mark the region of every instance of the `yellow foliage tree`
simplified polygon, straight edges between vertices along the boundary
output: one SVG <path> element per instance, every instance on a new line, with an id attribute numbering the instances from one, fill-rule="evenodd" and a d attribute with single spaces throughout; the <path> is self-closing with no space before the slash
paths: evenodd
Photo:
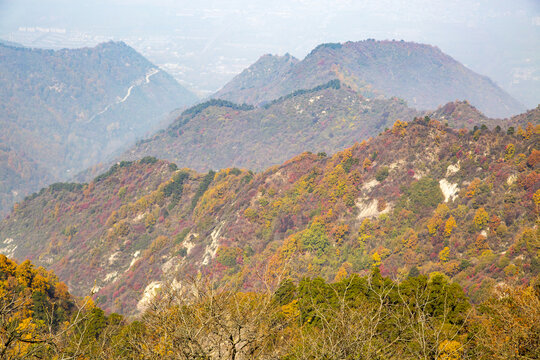
<path id="1" fill-rule="evenodd" d="M 372 260 L 373 262 L 372 266 L 375 267 L 379 267 L 381 264 L 381 257 L 378 252 L 376 252 L 372 255 Z"/>
<path id="2" fill-rule="evenodd" d="M 339 224 L 335 226 L 334 226 L 332 230 L 332 235 L 337 244 L 341 244 L 345 238 L 349 233 L 349 226 L 346 224 Z"/>
<path id="3" fill-rule="evenodd" d="M 251 222 L 255 222 L 255 221 L 257 217 L 257 211 L 254 209 L 250 207 L 244 211 L 244 216 Z"/>
<path id="4" fill-rule="evenodd" d="M 368 170 L 372 165 L 372 163 L 370 159 L 366 157 L 363 162 L 363 168 L 364 170 Z"/>
<path id="5" fill-rule="evenodd" d="M 439 217 L 444 218 L 446 217 L 450 210 L 448 206 L 444 203 L 442 203 L 438 205 L 436 210 L 435 211 L 435 212 Z"/>
<path id="6" fill-rule="evenodd" d="M 476 239 L 475 242 L 475 247 L 480 251 L 484 250 L 488 248 L 487 239 L 484 235 L 480 234 L 479 234 Z"/>
<path id="7" fill-rule="evenodd" d="M 112 234 L 115 236 L 119 237 L 126 236 L 128 235 L 130 230 L 129 223 L 125 220 L 121 220 L 113 226 L 113 229 Z"/>
<path id="8" fill-rule="evenodd" d="M 119 217 L 117 211 L 113 211 L 108 218 L 106 222 L 106 227 L 111 227 L 117 222 Z"/>
<path id="9" fill-rule="evenodd" d="M 467 188 L 466 195 L 467 198 L 472 198 L 475 194 L 478 187 L 481 183 L 481 181 L 479 178 L 475 178 L 469 185 Z"/>
<path id="10" fill-rule="evenodd" d="M 505 149 L 505 160 L 509 160 L 510 159 L 514 156 L 515 152 L 515 148 L 514 144 L 511 143 L 507 145 Z"/>
<path id="11" fill-rule="evenodd" d="M 439 228 L 442 224 L 442 219 L 436 214 L 430 218 L 427 223 L 427 226 L 429 234 L 433 236 L 434 235 L 436 234 Z"/>
<path id="12" fill-rule="evenodd" d="M 347 277 L 348 274 L 346 269 L 343 264 L 339 269 L 334 279 L 334 282 L 338 282 Z"/>
<path id="13" fill-rule="evenodd" d="M 145 217 L 145 227 L 148 228 L 156 224 L 156 220 L 155 216 L 151 213 L 148 213 Z"/>
<path id="14" fill-rule="evenodd" d="M 457 341 L 453 340 L 445 340 L 440 343 L 438 348 L 439 354 L 438 360 L 461 360 L 462 358 L 463 347 L 461 343 Z"/>
<path id="15" fill-rule="evenodd" d="M 539 189 L 534 193 L 533 198 L 533 202 L 535 206 L 537 212 L 539 211 L 540 207 L 540 189 Z"/>
<path id="16" fill-rule="evenodd" d="M 446 221 L 445 226 L 445 231 L 444 229 L 445 235 L 446 237 L 450 237 L 454 228 L 457 226 L 456 222 L 453 216 L 450 216 L 448 220 Z"/>
<path id="17" fill-rule="evenodd" d="M 400 134 L 398 135 L 403 136 L 406 134 L 406 130 L 405 130 L 408 125 L 408 123 L 403 121 L 398 120 L 397 119 L 393 125 L 392 130 L 393 135 L 394 134 Z"/>
<path id="18" fill-rule="evenodd" d="M 479 229 L 483 229 L 487 224 L 489 220 L 489 216 L 486 210 L 482 207 L 478 209 L 477 210 L 473 220 L 475 227 Z"/>
<path id="19" fill-rule="evenodd" d="M 526 127 L 525 134 L 525 139 L 530 139 L 531 136 L 535 133 L 535 129 L 534 125 L 530 122 L 528 122 Z"/>
<path id="20" fill-rule="evenodd" d="M 416 232 L 412 229 L 408 229 L 403 236 L 402 241 L 403 244 L 405 248 L 409 249 L 413 249 L 417 246 L 418 240 L 418 236 Z"/>
<path id="21" fill-rule="evenodd" d="M 296 319 L 301 315 L 300 311 L 298 307 L 298 300 L 296 299 L 291 302 L 282 306 L 281 307 L 281 311 L 289 321 Z"/>
<path id="22" fill-rule="evenodd" d="M 448 259 L 448 258 L 450 251 L 449 247 L 446 247 L 440 251 L 438 255 L 440 261 L 442 262 L 446 262 Z"/>
<path id="23" fill-rule="evenodd" d="M 526 131 L 520 126 L 518 126 L 517 132 L 516 132 L 518 136 L 519 136 L 525 139 L 527 135 Z"/>

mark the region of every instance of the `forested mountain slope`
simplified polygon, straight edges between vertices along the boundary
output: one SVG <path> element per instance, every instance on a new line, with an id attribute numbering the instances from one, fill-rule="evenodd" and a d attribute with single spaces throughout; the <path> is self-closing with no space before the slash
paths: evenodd
<path id="1" fill-rule="evenodd" d="M 523 106 L 488 78 L 475 73 L 435 47 L 427 45 L 401 41 L 383 41 L 368 40 L 355 42 L 324 44 L 318 46 L 301 61 L 286 56 L 282 57 L 263 56 L 254 64 L 238 75 L 212 97 L 239 103 L 259 105 L 302 88 L 312 88 L 335 78 L 339 79 L 363 95 L 372 98 L 384 97 L 389 98 L 394 96 L 405 100 L 409 106 L 421 110 L 434 109 L 448 102 L 466 99 L 481 111 L 488 116 L 501 118 L 514 115 L 525 110 Z"/>
<path id="2" fill-rule="evenodd" d="M 297 280 L 304 276 L 320 276 L 328 280 L 356 273 L 364 274 L 376 265 L 383 275 L 401 278 L 410 273 L 442 272 L 461 284 L 474 302 L 482 300 L 489 289 L 498 283 L 527 282 L 539 272 L 538 216 L 540 203 L 539 129 L 531 124 L 519 134 L 486 129 L 455 131 L 434 120 L 419 118 L 409 123 L 399 121 L 379 136 L 332 155 L 304 153 L 284 163 L 257 174 L 235 168 L 201 174 L 150 157 L 134 162 L 121 162 L 88 184 L 56 184 L 21 202 L 0 225 L 1 252 L 19 259 L 30 259 L 53 269 L 75 294 L 88 294 L 93 287 L 100 302 L 109 310 L 131 313 L 144 309 L 153 291 L 165 279 L 180 279 L 202 272 L 206 278 L 221 281 L 236 279 L 245 290 L 263 287 L 262 279 L 278 279 L 284 276 Z"/>
<path id="3" fill-rule="evenodd" d="M 54 50 L 33 49 L 0 44 L 0 175 L 0 213 L 4 214 L 13 202 L 55 180 L 63 180 L 119 151 L 149 131 L 154 130 L 160 119 L 174 109 L 192 104 L 197 98 L 173 79 L 124 43 L 108 42 L 93 48 Z"/>

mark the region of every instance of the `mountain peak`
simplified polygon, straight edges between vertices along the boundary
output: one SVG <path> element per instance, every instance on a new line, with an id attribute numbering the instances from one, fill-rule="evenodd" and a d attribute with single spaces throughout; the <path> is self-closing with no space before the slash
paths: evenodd
<path id="1" fill-rule="evenodd" d="M 10 99 L 0 106 L 0 143 L 5 144 L 9 150 L 0 149 L 0 214 L 7 210 L 13 202 L 51 181 L 60 181 L 101 161 L 155 128 L 160 119 L 173 109 L 196 102 L 196 97 L 124 42 L 109 41 L 90 48 L 52 50 L 14 47 L 9 45 L 0 45 L 0 77 L 3 81 L 0 87 L 0 99 Z"/>
<path id="2" fill-rule="evenodd" d="M 256 62 L 256 63 L 269 61 L 274 62 L 293 62 L 295 63 L 299 61 L 299 60 L 290 54 L 288 53 L 283 54 L 285 55 L 280 55 L 267 53 L 259 57 L 259 58 Z"/>
<path id="3" fill-rule="evenodd" d="M 252 104 L 259 103 L 259 96 L 256 90 L 263 88 L 268 84 L 270 84 L 285 76 L 299 61 L 299 60 L 287 53 L 283 56 L 268 54 L 263 55 L 253 64 L 239 74 L 229 83 L 224 86 L 217 94 L 212 97 L 227 100 L 228 93 L 240 93 L 233 102 L 238 103 L 248 103 Z M 273 99 L 280 97 L 277 93 Z"/>
<path id="4" fill-rule="evenodd" d="M 507 117 L 523 111 L 523 106 L 486 77 L 478 74 L 467 68 L 435 46 L 411 42 L 390 40 L 377 41 L 369 39 L 364 41 L 321 44 L 314 49 L 301 61 L 285 61 L 273 56 L 265 56 L 236 77 L 213 97 L 238 102 L 244 102 L 259 105 L 302 88 L 310 88 L 337 78 L 366 96 L 374 98 L 382 96 L 389 98 L 396 96 L 405 100 L 410 105 L 420 110 L 433 109 L 456 99 L 466 99 L 488 116 L 493 117 Z"/>
<path id="5" fill-rule="evenodd" d="M 119 41 L 109 40 L 110 41 L 103 42 L 98 44 L 94 46 L 95 49 L 99 49 L 116 48 L 128 48 L 132 49 L 130 46 L 123 41 Z"/>
<path id="6" fill-rule="evenodd" d="M 453 127 L 457 125 L 470 127 L 474 125 L 485 123 L 490 120 L 475 107 L 466 100 L 462 101 L 456 100 L 457 101 L 450 102 L 438 108 L 433 112 L 431 112 L 429 116 L 444 122 L 448 121 L 449 125 Z"/>

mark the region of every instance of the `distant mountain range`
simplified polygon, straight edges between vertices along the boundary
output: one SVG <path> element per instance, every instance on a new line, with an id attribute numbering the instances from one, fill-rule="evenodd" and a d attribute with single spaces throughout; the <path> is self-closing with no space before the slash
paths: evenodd
<path id="1" fill-rule="evenodd" d="M 142 310 L 155 289 L 166 281 L 202 274 L 208 279 L 237 282 L 243 289 L 260 290 L 262 277 L 276 279 L 283 274 L 296 281 L 305 276 L 320 276 L 328 281 L 354 273 L 367 274 L 376 266 L 383 275 L 401 279 L 412 273 L 442 272 L 462 285 L 474 303 L 480 301 L 487 287 L 506 281 L 528 282 L 539 272 L 537 219 L 540 182 L 539 122 L 540 107 L 504 120 L 489 114 L 512 113 L 520 106 L 483 76 L 478 76 L 433 47 L 406 42 L 367 42 L 320 45 L 301 62 L 288 55 L 281 57 L 265 56 L 222 89 L 225 99 L 212 99 L 183 110 L 170 111 L 196 99 L 167 75 L 123 43 L 106 43 L 91 49 L 48 51 L 0 45 L 0 124 L 0 199 L 4 210 L 24 193 L 62 179 L 89 166 L 118 155 L 114 165 L 85 183 L 55 183 L 19 201 L 0 223 L 0 254 L 52 268 L 77 296 L 90 294 L 108 310 L 131 314 Z M 130 141 L 154 130 L 162 118 L 173 122 L 123 153 Z"/>
<path id="2" fill-rule="evenodd" d="M 486 125 L 490 128 L 538 123 L 538 109 L 509 119 L 497 119 L 485 116 L 480 107 L 488 107 L 488 114 L 503 113 L 500 106 L 516 110 L 519 105 L 486 78 L 472 72 L 434 47 L 410 42 L 369 41 L 319 45 L 302 62 L 289 55 L 277 56 L 266 55 L 227 84 L 216 96 L 229 100 L 221 101 L 209 100 L 183 112 L 177 109 L 195 102 L 195 97 L 171 78 L 125 44 L 111 42 L 92 48 L 59 51 L 32 49 L 0 43 L 1 108 L 0 161 L 0 213 L 5 212 L 13 202 L 47 184 L 72 178 L 78 172 L 85 171 L 78 179 L 88 179 L 107 168 L 113 159 L 134 160 L 153 155 L 199 171 L 232 167 L 248 168 L 257 171 L 278 164 L 303 151 L 332 153 L 379 133 L 399 119 L 430 116 L 456 128 Z M 169 127 L 145 139 L 146 135 L 172 122 Z M 143 140 L 121 155 L 137 138 Z M 415 109 L 427 106 L 437 110 L 422 111 Z M 473 98 L 483 105 L 475 105 Z M 449 97 L 451 102 L 440 102 Z"/>
<path id="3" fill-rule="evenodd" d="M 408 105 L 420 110 L 434 109 L 448 102 L 465 99 L 489 117 L 500 118 L 512 116 L 525 110 L 524 106 L 514 99 L 489 79 L 470 70 L 435 47 L 427 45 L 401 41 L 367 41 L 324 44 L 318 46 L 301 61 L 289 55 L 281 56 L 265 55 L 223 87 L 213 97 L 239 103 L 261 105 L 301 88 L 311 88 L 336 78 L 368 98 L 397 97 L 406 100 Z"/>
<path id="4" fill-rule="evenodd" d="M 368 274 L 375 265 L 386 276 L 401 278 L 414 271 L 426 274 L 438 271 L 460 283 L 474 303 L 480 301 L 490 286 L 507 281 L 527 282 L 539 272 L 537 229 L 540 155 L 538 126 L 529 125 L 522 131 L 511 134 L 496 129 L 454 130 L 433 119 L 419 118 L 411 122 L 397 121 L 380 135 L 334 154 L 306 152 L 257 174 L 235 168 L 201 174 L 149 156 L 135 162 L 120 162 L 87 184 L 56 183 L 21 202 L 0 224 L 0 252 L 19 260 L 27 259 L 54 270 L 76 295 L 88 295 L 93 288 L 97 301 L 108 310 L 130 314 L 141 310 L 159 284 L 199 273 L 207 279 L 238 282 L 242 289 L 261 289 L 261 278 L 279 279 L 280 275 L 293 279 L 319 276 L 327 280 L 354 273 Z M 221 122 L 226 123 L 231 109 L 210 109 L 222 115 Z"/>
<path id="5" fill-rule="evenodd" d="M 19 47 L 2 41 L 0 48 L 0 168 L 0 213 L 4 213 L 14 201 L 19 200 L 25 195 L 55 181 L 63 180 L 123 149 L 137 138 L 155 129 L 159 120 L 173 109 L 193 104 L 197 98 L 173 79 L 124 43 L 109 42 L 90 48 L 56 51 Z"/>

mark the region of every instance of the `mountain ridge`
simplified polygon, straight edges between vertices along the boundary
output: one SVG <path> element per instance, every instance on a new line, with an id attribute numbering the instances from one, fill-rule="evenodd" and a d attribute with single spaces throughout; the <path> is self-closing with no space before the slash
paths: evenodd
<path id="1" fill-rule="evenodd" d="M 321 44 L 314 49 L 302 60 L 291 65 L 287 72 L 277 71 L 271 82 L 257 88 L 257 84 L 249 85 L 249 80 L 271 63 L 263 57 L 234 78 L 213 96 L 239 103 L 244 102 L 259 105 L 300 88 L 310 88 L 337 77 L 367 97 L 383 96 L 388 97 L 396 96 L 405 99 L 410 105 L 422 110 L 432 109 L 456 99 L 467 99 L 490 117 L 507 117 L 523 111 L 524 107 L 485 76 L 479 75 L 468 69 L 436 47 L 429 45 L 400 41 L 384 41 L 366 40 L 355 42 Z"/>
<path id="2" fill-rule="evenodd" d="M 311 89 L 300 89 L 257 107 L 236 104 L 228 101 L 212 99 L 186 110 L 166 129 L 139 142 L 116 160 L 135 160 L 149 155 L 174 162 L 183 167 L 189 167 L 201 171 L 231 167 L 249 168 L 257 171 L 284 161 L 298 153 L 305 151 L 333 153 L 352 145 L 356 141 L 360 141 L 376 135 L 400 119 L 426 116 L 436 118 L 455 129 L 487 126 L 492 129 L 496 127 L 525 127 L 528 121 L 537 125 L 540 121 L 538 111 L 531 110 L 527 114 L 505 119 L 488 118 L 467 101 L 456 101 L 448 103 L 432 111 L 419 112 L 408 107 L 404 101 L 396 98 L 384 99 L 372 99 L 366 98 L 336 78 Z"/>
<path id="3" fill-rule="evenodd" d="M 189 167 L 201 171 L 231 167 L 249 168 L 256 171 L 278 164 L 303 151 L 324 152 L 335 152 L 363 139 L 376 135 L 386 127 L 390 126 L 398 119 L 420 116 L 419 112 L 409 108 L 399 99 L 369 100 L 347 87 L 342 86 L 339 80 L 335 79 L 311 89 L 300 90 L 269 102 L 263 107 L 257 108 L 212 100 L 187 110 L 166 129 L 152 137 L 140 141 L 123 155 L 119 160 L 133 160 L 148 156 L 153 156 L 174 162 L 183 167 Z"/>

